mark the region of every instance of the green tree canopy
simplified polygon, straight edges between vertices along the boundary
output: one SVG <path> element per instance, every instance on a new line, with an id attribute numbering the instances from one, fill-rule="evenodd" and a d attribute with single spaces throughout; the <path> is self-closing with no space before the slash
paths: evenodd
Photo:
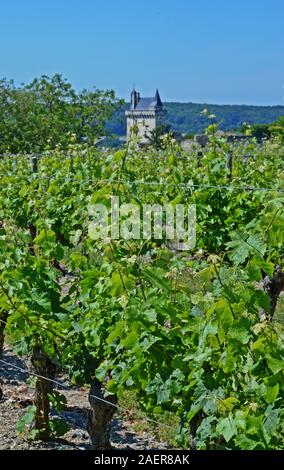
<path id="1" fill-rule="evenodd" d="M 163 147 L 162 138 L 164 135 L 170 133 L 171 129 L 171 126 L 167 124 L 161 124 L 154 129 L 145 134 L 148 140 L 149 145 L 151 145 L 155 148 L 157 149 L 161 149 Z"/>
<path id="2" fill-rule="evenodd" d="M 281 137 L 283 144 L 284 142 L 284 116 L 280 116 L 276 122 L 270 126 L 270 128 L 272 135 L 277 135 Z"/>
<path id="3" fill-rule="evenodd" d="M 97 138 L 106 133 L 105 124 L 112 116 L 115 111 L 122 105 L 122 101 L 116 98 L 113 90 L 102 91 L 95 88 L 91 90 L 84 90 L 78 93 L 74 89 L 61 75 L 57 74 L 51 77 L 43 76 L 35 79 L 29 84 L 17 87 L 14 82 L 4 79 L 0 81 L 0 152 L 34 152 L 43 151 L 46 147 L 53 148 L 57 145 L 63 148 L 67 147 L 71 140 L 77 142 L 87 141 L 92 143 Z"/>

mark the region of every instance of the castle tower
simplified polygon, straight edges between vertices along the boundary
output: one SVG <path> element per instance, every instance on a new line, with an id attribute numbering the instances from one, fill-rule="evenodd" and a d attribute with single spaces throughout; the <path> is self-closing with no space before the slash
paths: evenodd
<path id="1" fill-rule="evenodd" d="M 129 139 L 134 132 L 140 137 L 141 144 L 147 143 L 147 135 L 158 126 L 163 114 L 163 105 L 157 88 L 155 97 L 140 98 L 140 94 L 134 88 L 131 93 L 131 102 L 130 109 L 125 112 L 127 123 L 127 139 Z"/>

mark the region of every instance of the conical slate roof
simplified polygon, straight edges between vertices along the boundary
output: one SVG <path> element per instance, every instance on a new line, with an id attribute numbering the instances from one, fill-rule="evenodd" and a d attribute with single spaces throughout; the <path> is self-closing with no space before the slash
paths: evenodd
<path id="1" fill-rule="evenodd" d="M 150 110 L 154 108 L 162 108 L 162 102 L 159 94 L 158 89 L 157 89 L 154 97 L 150 97 L 140 98 L 137 104 L 134 109 L 137 110 L 142 111 L 146 111 Z"/>
<path id="2" fill-rule="evenodd" d="M 162 106 L 162 102 L 160 97 L 158 89 L 156 89 L 155 99 L 156 101 L 156 106 L 160 107 Z"/>

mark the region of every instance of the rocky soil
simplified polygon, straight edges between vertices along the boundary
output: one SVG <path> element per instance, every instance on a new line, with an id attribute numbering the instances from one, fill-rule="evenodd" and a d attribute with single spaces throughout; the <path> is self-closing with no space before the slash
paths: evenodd
<path id="1" fill-rule="evenodd" d="M 66 396 L 67 401 L 67 405 L 62 415 L 68 422 L 70 429 L 63 438 L 59 438 L 49 442 L 35 441 L 29 441 L 26 436 L 17 434 L 16 425 L 17 421 L 25 414 L 25 408 L 33 403 L 33 387 L 26 382 L 29 376 L 25 373 L 7 365 L 0 363 L 0 386 L 4 395 L 0 398 L 0 450 L 10 449 L 19 450 L 48 450 L 52 449 L 63 450 L 85 450 L 90 449 L 89 437 L 86 430 L 87 412 L 89 406 L 87 397 L 88 393 L 87 388 L 78 388 L 72 387 L 67 390 L 57 389 Z M 133 421 L 118 416 L 113 420 L 111 441 L 114 448 L 119 449 L 135 449 L 139 450 L 158 449 L 168 449 L 167 444 L 158 442 L 153 438 L 143 434 L 139 435 L 133 431 Z M 27 369 L 24 361 L 15 356 L 9 348 L 6 348 L 3 355 L 2 359 L 14 365 Z M 64 379 L 59 378 L 59 381 L 64 384 Z"/>

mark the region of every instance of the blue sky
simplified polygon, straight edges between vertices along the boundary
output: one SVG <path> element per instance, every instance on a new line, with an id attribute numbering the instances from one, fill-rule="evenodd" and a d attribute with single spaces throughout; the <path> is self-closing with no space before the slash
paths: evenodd
<path id="1" fill-rule="evenodd" d="M 112 88 L 122 97 L 127 98 L 134 82 L 143 95 L 152 95 L 157 86 L 164 101 L 175 101 L 242 104 L 284 104 L 284 0 L 103 0 L 13 0 L 1 1 L 0 7 L 0 77 L 14 78 L 17 83 L 26 82 L 42 74 L 62 73 L 77 89 L 85 87 Z"/>

